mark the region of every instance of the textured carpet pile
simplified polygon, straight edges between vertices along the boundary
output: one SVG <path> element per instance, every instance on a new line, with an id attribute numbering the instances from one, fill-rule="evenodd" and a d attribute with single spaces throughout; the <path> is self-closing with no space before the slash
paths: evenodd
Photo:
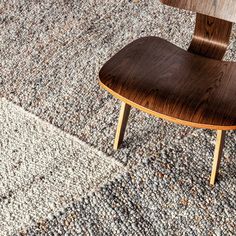
<path id="1" fill-rule="evenodd" d="M 161 37 L 185 49 L 189 46 L 196 16 L 192 13 L 163 6 L 156 0 L 141 1 L 61 0 L 21 0 L 9 1 L 1 0 L 0 5 L 0 235 L 168 235 L 235 235 L 236 223 L 236 131 L 227 132 L 224 156 L 217 185 L 213 188 L 208 185 L 215 140 L 215 132 L 176 125 L 132 109 L 124 142 L 120 150 L 115 153 L 112 149 L 120 103 L 106 92 L 100 89 L 97 82 L 98 71 L 106 60 L 125 45 L 138 37 L 153 35 Z M 236 61 L 236 30 L 234 26 L 230 46 L 224 59 Z"/>

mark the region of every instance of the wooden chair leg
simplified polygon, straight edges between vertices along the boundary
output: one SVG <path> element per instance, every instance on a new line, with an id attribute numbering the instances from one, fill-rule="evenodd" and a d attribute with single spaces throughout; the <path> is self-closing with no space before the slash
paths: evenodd
<path id="1" fill-rule="evenodd" d="M 122 142 L 123 140 L 124 135 L 126 126 L 127 125 L 128 117 L 130 112 L 131 106 L 127 104 L 124 102 L 122 102 L 121 105 L 120 113 L 117 127 L 116 136 L 115 135 L 114 149 L 117 150 Z"/>
<path id="2" fill-rule="evenodd" d="M 223 148 L 224 144 L 225 136 L 226 131 L 218 130 L 217 129 L 217 134 L 215 150 L 213 163 L 211 176 L 210 183 L 212 185 L 216 184 L 215 183 L 216 178 L 218 173 L 219 168 L 221 159 L 223 152 Z"/>

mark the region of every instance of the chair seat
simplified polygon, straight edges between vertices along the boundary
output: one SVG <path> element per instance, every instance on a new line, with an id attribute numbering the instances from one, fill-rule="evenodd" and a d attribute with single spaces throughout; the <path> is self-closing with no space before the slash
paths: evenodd
<path id="1" fill-rule="evenodd" d="M 109 60 L 102 68 L 99 74 L 100 80 L 100 85 L 116 97 L 129 104 L 139 109 L 161 118 L 181 124 L 200 128 L 219 129 L 225 130 L 236 129 L 236 63 L 220 61 L 199 56 L 186 51 L 158 37 L 145 37 L 137 40 L 129 44 Z"/>

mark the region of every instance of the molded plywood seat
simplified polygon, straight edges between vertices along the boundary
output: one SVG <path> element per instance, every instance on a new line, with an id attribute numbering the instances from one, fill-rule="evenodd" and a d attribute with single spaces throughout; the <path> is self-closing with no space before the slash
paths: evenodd
<path id="1" fill-rule="evenodd" d="M 130 105 L 138 108 L 153 115 L 178 123 L 195 127 L 225 130 L 236 129 L 236 63 L 230 62 L 225 62 L 197 55 L 184 50 L 160 38 L 154 37 L 145 37 L 137 40 L 128 45 L 108 61 L 103 67 L 100 72 L 100 84 L 115 96 Z"/>
<path id="2" fill-rule="evenodd" d="M 236 22 L 236 13 L 235 15 L 236 4 L 236 0 L 206 0 L 202 1 L 198 0 L 159 0 L 163 3 L 169 6 L 197 12 L 194 33 L 187 52 L 170 43 L 162 39 L 155 37 L 148 37 L 139 39 L 128 45 L 108 61 L 103 67 L 100 72 L 100 85 L 116 97 L 122 101 L 114 145 L 114 149 L 118 149 L 123 140 L 130 110 L 132 106 L 151 114 L 180 124 L 201 128 L 215 129 L 217 132 L 216 142 L 210 184 L 214 186 L 219 169 L 222 156 L 226 130 L 236 129 L 236 63 L 232 62 L 221 62 L 229 44 L 232 27 L 232 22 Z"/>

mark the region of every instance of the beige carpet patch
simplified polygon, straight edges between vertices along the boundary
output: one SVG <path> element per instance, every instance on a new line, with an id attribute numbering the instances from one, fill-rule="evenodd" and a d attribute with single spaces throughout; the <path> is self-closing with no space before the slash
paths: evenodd
<path id="1" fill-rule="evenodd" d="M 126 170 L 121 164 L 88 146 L 88 145 L 28 113 L 21 108 L 12 104 L 4 99 L 0 99 L 0 204 L 0 235 L 10 234 L 22 227 L 45 218 L 59 211 L 73 200 L 80 199 L 82 196 L 95 189 L 100 185 L 108 181 L 114 176 Z"/>

